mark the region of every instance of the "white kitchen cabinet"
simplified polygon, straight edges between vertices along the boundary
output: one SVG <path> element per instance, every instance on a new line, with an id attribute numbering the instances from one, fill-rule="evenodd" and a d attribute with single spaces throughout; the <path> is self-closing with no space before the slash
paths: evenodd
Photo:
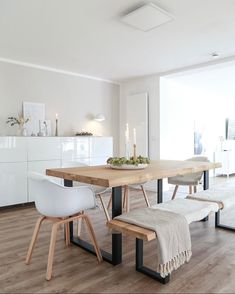
<path id="1" fill-rule="evenodd" d="M 113 142 L 111 137 L 31 137 L 12 137 L 0 137 L 0 206 L 6 206 L 34 201 L 34 193 L 28 181 L 27 175 L 29 171 L 45 174 L 46 169 L 51 168 L 55 168 L 86 165 L 99 165 L 106 164 L 107 158 L 113 155 Z M 54 178 L 58 183 L 62 183 L 62 179 Z"/>
<path id="2" fill-rule="evenodd" d="M 113 155 L 113 141 L 111 137 L 91 137 L 90 140 L 90 157 L 92 158 L 105 157 L 109 157 Z"/>
<path id="3" fill-rule="evenodd" d="M 69 161 L 62 161 L 62 163 L 61 167 L 65 168 L 74 167 L 78 167 L 89 166 L 90 164 L 90 159 L 88 158 L 86 159 L 76 159 Z"/>
<path id="4" fill-rule="evenodd" d="M 112 156 L 113 156 L 113 142 L 111 137 L 91 137 L 90 140 L 90 166 L 103 165 L 105 165 L 108 158 Z"/>
<path id="5" fill-rule="evenodd" d="M 61 138 L 61 153 L 62 161 L 73 161 L 77 159 L 88 159 L 90 155 L 90 142 L 89 137 L 70 137 L 66 138 Z"/>
<path id="6" fill-rule="evenodd" d="M 28 161 L 41 160 L 56 160 L 56 159 L 60 160 L 61 158 L 61 142 L 60 137 L 33 137 L 31 138 L 27 138 L 28 140 Z"/>
<path id="7" fill-rule="evenodd" d="M 23 137 L 0 137 L 0 161 L 1 163 L 6 162 L 26 162 L 27 160 L 27 138 Z"/>
<path id="8" fill-rule="evenodd" d="M 0 206 L 5 206 L 23 203 L 27 203 L 27 162 L 17 162 L 15 163 L 9 162 L 7 163 L 0 163 Z"/>
<path id="9" fill-rule="evenodd" d="M 91 160 L 90 161 L 89 165 L 92 166 L 105 165 L 107 162 L 108 157 L 93 157 L 89 159 Z"/>
<path id="10" fill-rule="evenodd" d="M 26 138 L 20 137 L 0 137 L 0 206 L 5 206 L 28 202 L 27 201 L 27 142 Z"/>
<path id="11" fill-rule="evenodd" d="M 221 162 L 222 166 L 221 168 L 215 169 L 215 175 L 227 175 L 227 178 L 230 174 L 234 174 L 235 172 L 235 151 L 233 150 L 223 150 L 221 151 L 215 151 L 214 156 L 214 161 L 217 162 Z"/>

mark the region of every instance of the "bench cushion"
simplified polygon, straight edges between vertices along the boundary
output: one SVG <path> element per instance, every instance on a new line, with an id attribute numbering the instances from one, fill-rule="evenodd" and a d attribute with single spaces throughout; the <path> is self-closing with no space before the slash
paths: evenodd
<path id="1" fill-rule="evenodd" d="M 187 196 L 187 198 L 201 201 L 201 202 L 205 201 L 212 202 L 216 203 L 221 206 L 222 209 L 230 208 L 231 206 L 235 205 L 235 186 L 221 185 L 217 187 L 216 187 L 206 190 Z"/>
<path id="2" fill-rule="evenodd" d="M 170 200 L 170 201 L 154 205 L 151 207 L 158 209 L 165 210 L 177 213 L 185 216 L 186 219 L 188 223 L 189 224 L 195 221 L 199 221 L 209 215 L 210 212 L 217 212 L 219 209 L 219 205 L 216 203 L 209 202 L 203 201 L 197 201 L 189 199 L 181 199 L 177 198 L 179 199 Z"/>
<path id="3" fill-rule="evenodd" d="M 159 204 L 154 205 L 151 207 L 155 208 L 170 211 L 184 215 L 188 223 L 189 224 L 195 221 L 199 221 L 209 215 L 210 212 L 217 212 L 219 209 L 219 205 L 216 203 L 186 199 L 177 199 Z M 156 238 L 156 233 L 152 230 L 140 227 L 139 226 L 122 221 L 118 220 L 112 220 L 107 222 L 107 226 L 112 229 L 114 229 L 125 234 L 134 236 L 134 237 L 148 241 L 150 241 Z"/>

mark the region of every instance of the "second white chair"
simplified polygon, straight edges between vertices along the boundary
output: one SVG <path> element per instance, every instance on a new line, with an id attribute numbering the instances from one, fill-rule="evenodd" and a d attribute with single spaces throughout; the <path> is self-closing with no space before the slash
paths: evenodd
<path id="1" fill-rule="evenodd" d="M 168 183 L 171 184 L 175 185 L 175 188 L 172 196 L 172 200 L 175 198 L 178 188 L 181 185 L 190 187 L 189 188 L 189 194 L 192 194 L 192 187 L 194 187 L 194 193 L 198 192 L 197 191 L 197 186 L 202 177 L 203 173 L 204 172 L 198 172 L 194 173 L 176 176 L 174 177 L 168 178 Z M 204 156 L 195 156 L 197 157 L 193 157 L 186 160 L 189 161 L 194 161 L 205 162 L 209 162 L 208 158 Z"/>

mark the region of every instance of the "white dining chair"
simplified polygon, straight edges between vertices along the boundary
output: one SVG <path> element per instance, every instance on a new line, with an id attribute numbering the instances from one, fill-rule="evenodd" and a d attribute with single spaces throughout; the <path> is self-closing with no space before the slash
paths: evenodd
<path id="1" fill-rule="evenodd" d="M 106 192 L 110 191 L 110 188 L 100 186 L 96 185 L 89 185 L 90 186 L 91 186 L 95 194 L 99 199 L 103 209 L 107 221 L 110 221 L 110 217 L 108 212 L 107 207 L 104 202 L 103 197 L 103 196 Z M 62 163 L 62 168 L 76 167 L 86 167 L 89 165 L 87 164 L 82 162 L 71 161 Z M 74 182 L 75 187 L 76 186 L 85 185 L 87 186 L 88 184 L 86 184 L 79 182 Z M 78 228 L 78 235 L 80 235 L 81 227 L 81 221 L 79 221 Z"/>
<path id="2" fill-rule="evenodd" d="M 124 186 L 124 191 L 123 204 L 123 208 L 126 207 L 126 212 L 129 212 L 130 210 L 130 201 L 129 192 L 129 188 L 126 184 L 126 186 Z M 139 189 L 140 186 L 145 202 L 147 207 L 150 207 L 150 205 L 148 197 L 146 192 L 144 188 L 144 184 L 147 184 L 145 183 L 139 183 L 138 185 L 136 184 L 137 185 L 132 185 L 135 189 Z"/>
<path id="3" fill-rule="evenodd" d="M 188 186 L 189 188 L 189 194 L 195 193 L 197 192 L 197 186 L 202 177 L 203 173 L 204 172 L 197 172 L 195 173 L 188 174 L 182 175 L 180 175 L 168 178 L 168 183 L 171 184 L 175 185 L 174 191 L 172 197 L 172 201 L 175 197 L 179 186 Z M 187 161 L 194 161 L 205 162 L 209 162 L 208 158 L 204 156 L 197 156 L 187 159 Z M 192 191 L 192 186 L 195 189 L 193 190 Z"/>
<path id="4" fill-rule="evenodd" d="M 52 181 L 50 177 L 31 172 L 28 176 L 30 183 L 34 188 L 35 194 L 35 202 L 36 208 L 41 215 L 37 220 L 31 242 L 28 251 L 26 259 L 26 264 L 29 264 L 31 259 L 32 254 L 42 222 L 46 220 L 49 220 L 53 222 L 51 236 L 48 259 L 46 276 L 46 280 L 50 280 L 52 276 L 52 268 L 58 227 L 64 225 L 65 227 L 66 245 L 70 245 L 70 239 L 69 222 L 71 222 L 79 219 L 83 219 L 87 226 L 88 232 L 94 246 L 98 261 L 102 261 L 102 256 L 100 252 L 92 225 L 88 216 L 84 212 L 84 210 L 91 209 L 96 207 L 96 201 L 94 193 L 91 187 L 86 186 L 72 187 L 65 187 Z"/>

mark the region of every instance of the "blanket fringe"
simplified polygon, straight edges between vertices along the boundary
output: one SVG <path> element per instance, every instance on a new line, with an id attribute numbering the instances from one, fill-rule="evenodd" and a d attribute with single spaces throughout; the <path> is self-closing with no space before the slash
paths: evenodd
<path id="1" fill-rule="evenodd" d="M 165 264 L 159 264 L 157 268 L 157 270 L 162 278 L 164 278 L 168 275 L 171 274 L 172 271 L 177 269 L 186 262 L 190 262 L 189 261 L 192 255 L 192 251 L 190 250 L 182 252 L 180 254 L 176 256 L 171 260 Z"/>

